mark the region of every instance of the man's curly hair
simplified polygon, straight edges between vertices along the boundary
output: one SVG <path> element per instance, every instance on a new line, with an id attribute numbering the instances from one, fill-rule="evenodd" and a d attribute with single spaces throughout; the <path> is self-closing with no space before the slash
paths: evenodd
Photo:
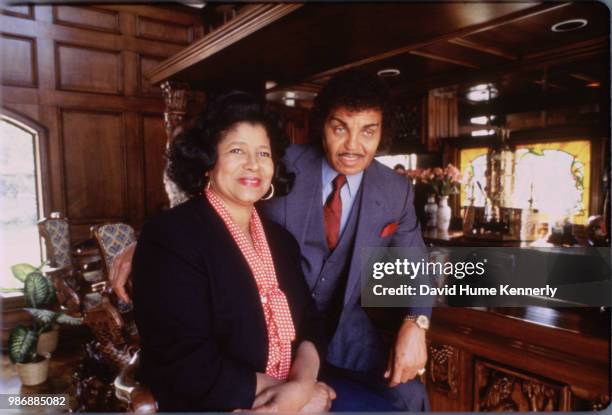
<path id="1" fill-rule="evenodd" d="M 382 137 L 378 148 L 387 148 L 391 143 L 395 130 L 394 109 L 388 87 L 381 79 L 366 72 L 355 70 L 349 70 L 331 78 L 325 85 L 315 99 L 310 118 L 310 139 L 311 143 L 321 146 L 324 139 L 324 125 L 331 112 L 337 108 L 344 107 L 351 111 L 359 111 L 373 109 L 381 110 L 382 116 Z"/>

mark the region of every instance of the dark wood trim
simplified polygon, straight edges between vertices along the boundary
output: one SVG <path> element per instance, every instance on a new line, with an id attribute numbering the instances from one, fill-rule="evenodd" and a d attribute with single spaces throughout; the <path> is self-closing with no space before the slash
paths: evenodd
<path id="1" fill-rule="evenodd" d="M 58 5 L 53 5 L 52 8 L 53 23 L 58 25 L 78 28 L 116 34 L 121 34 L 119 18 L 119 12 L 90 6 L 85 7 L 71 4 L 63 4 L 58 6 L 61 7 L 70 7 L 88 10 L 93 10 L 97 12 L 106 14 L 113 15 L 115 19 L 115 26 L 113 29 L 109 29 L 97 26 L 66 21 L 59 18 L 57 9 Z"/>
<path id="2" fill-rule="evenodd" d="M 470 49 L 496 56 L 504 58 L 508 60 L 516 60 L 519 58 L 515 55 L 511 54 L 506 51 L 499 48 L 488 45 L 485 45 L 462 38 L 456 38 L 447 40 L 449 43 Z"/>
<path id="3" fill-rule="evenodd" d="M 480 24 L 471 26 L 457 31 L 432 38 L 426 41 L 417 43 L 389 51 L 357 61 L 313 75 L 308 80 L 313 81 L 324 77 L 331 76 L 339 72 L 396 56 L 408 53 L 423 47 L 440 42 L 444 42 L 450 39 L 467 36 L 496 28 L 501 26 L 565 7 L 573 3 L 570 2 L 560 3 L 551 3 L 539 4 L 531 8 L 525 10 L 521 10 Z"/>
<path id="4" fill-rule="evenodd" d="M 294 3 L 290 4 L 257 4 L 242 11 L 236 18 L 205 36 L 201 39 L 164 62 L 147 74 L 152 83 L 156 84 L 165 80 L 182 70 L 212 55 L 220 50 L 229 46 L 291 13 L 301 8 L 303 4 Z"/>
<path id="5" fill-rule="evenodd" d="M 142 58 L 151 58 L 157 60 L 163 61 L 169 58 L 166 56 L 162 56 L 144 53 L 136 52 L 137 58 L 137 95 L 142 97 L 155 98 L 157 99 L 162 98 L 162 92 L 158 95 L 146 94 L 143 92 L 142 85 L 142 79 L 147 76 L 142 71 Z"/>
<path id="6" fill-rule="evenodd" d="M 38 51 L 37 44 L 37 40 L 35 37 L 31 37 L 13 34 L 4 32 L 0 32 L 0 37 L 19 40 L 26 41 L 30 43 L 31 62 L 30 62 L 32 73 L 32 83 L 13 83 L 2 80 L 2 85 L 11 86 L 31 88 L 38 88 L 38 62 L 37 57 Z"/>
<path id="7" fill-rule="evenodd" d="M 124 96 L 124 65 L 124 55 L 121 50 L 111 49 L 107 48 L 95 47 L 88 45 L 70 42 L 58 41 L 54 41 L 54 56 L 56 89 L 59 91 L 76 92 L 90 92 L 99 94 Z M 112 92 L 90 88 L 77 88 L 62 86 L 61 83 L 61 63 L 59 55 L 59 48 L 64 46 L 106 53 L 113 54 L 118 56 L 117 74 L 118 80 L 117 92 Z"/>
<path id="8" fill-rule="evenodd" d="M 589 186 L 590 185 L 589 216 L 596 215 L 603 215 L 603 209 L 604 193 L 602 183 L 603 172 L 605 167 L 604 164 L 604 152 L 609 150 L 609 140 L 606 136 L 596 140 L 591 140 L 591 174 Z"/>
<path id="9" fill-rule="evenodd" d="M 26 14 L 21 13 L 12 11 L 6 9 L 2 9 L 1 8 L 0 13 L 5 15 L 14 17 L 23 18 L 31 20 L 35 20 L 34 7 L 33 5 L 27 5 L 28 9 L 28 13 Z"/>
<path id="10" fill-rule="evenodd" d="M 467 67 L 473 69 L 479 69 L 479 66 L 468 62 L 430 53 L 416 50 L 414 50 L 409 52 L 409 54 L 422 57 L 433 60 L 445 62 L 454 64 L 460 66 Z"/>

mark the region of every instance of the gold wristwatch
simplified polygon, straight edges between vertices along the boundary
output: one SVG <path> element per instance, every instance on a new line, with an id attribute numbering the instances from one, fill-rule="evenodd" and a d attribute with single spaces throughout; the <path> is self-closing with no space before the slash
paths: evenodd
<path id="1" fill-rule="evenodd" d="M 404 317 L 404 321 L 412 321 L 420 328 L 425 329 L 423 330 L 428 330 L 430 326 L 430 322 L 429 318 L 425 315 L 407 315 Z"/>

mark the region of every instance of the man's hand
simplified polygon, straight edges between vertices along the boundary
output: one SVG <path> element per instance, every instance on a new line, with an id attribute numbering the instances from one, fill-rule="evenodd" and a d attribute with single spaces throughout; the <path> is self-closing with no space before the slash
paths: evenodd
<path id="1" fill-rule="evenodd" d="M 405 383 L 413 378 L 417 375 L 417 371 L 425 367 L 427 357 L 427 353 L 425 337 L 425 330 L 419 327 L 413 321 L 405 321 L 400 328 L 397 337 L 394 347 L 390 350 L 387 370 L 384 375 L 389 381 L 390 387 L 395 387 L 401 383 Z"/>
<path id="2" fill-rule="evenodd" d="M 132 267 L 132 262 L 136 246 L 136 243 L 132 243 L 114 258 L 109 274 L 109 279 L 113 290 L 120 300 L 127 303 L 132 303 L 127 293 L 126 288 Z"/>
<path id="3" fill-rule="evenodd" d="M 302 409 L 308 403 L 312 396 L 314 391 L 315 383 L 309 382 L 288 381 L 281 384 L 268 388 L 258 395 L 256 397 L 253 404 L 252 411 L 257 412 L 296 412 Z"/>
<path id="4" fill-rule="evenodd" d="M 316 384 L 311 398 L 306 405 L 302 408 L 300 412 L 307 413 L 315 413 L 328 412 L 331 407 L 332 402 L 336 397 L 336 393 L 331 387 L 326 384 L 322 382 L 317 382 Z"/>

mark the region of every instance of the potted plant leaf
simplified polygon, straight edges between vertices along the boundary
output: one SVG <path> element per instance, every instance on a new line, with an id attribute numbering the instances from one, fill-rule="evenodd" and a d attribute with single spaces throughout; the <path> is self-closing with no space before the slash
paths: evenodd
<path id="1" fill-rule="evenodd" d="M 24 283 L 24 287 L 20 290 L 23 294 L 27 307 L 23 309 L 32 315 L 34 323 L 31 327 L 19 326 L 13 329 L 9 338 L 9 357 L 16 366 L 18 372 L 22 378 L 23 384 L 31 385 L 40 383 L 45 380 L 48 369 L 48 360 L 51 353 L 55 351 L 58 342 L 59 324 L 78 325 L 82 323 L 82 318 L 72 317 L 65 313 L 42 308 L 50 306 L 55 302 L 55 295 L 53 284 L 41 271 L 42 267 L 36 268 L 28 264 L 18 264 L 10 268 L 16 278 Z"/>
<path id="2" fill-rule="evenodd" d="M 47 379 L 50 355 L 40 356 L 36 351 L 39 334 L 37 330 L 20 325 L 14 328 L 11 332 L 9 338 L 9 359 L 14 365 L 23 385 L 31 386 L 42 383 Z"/>

